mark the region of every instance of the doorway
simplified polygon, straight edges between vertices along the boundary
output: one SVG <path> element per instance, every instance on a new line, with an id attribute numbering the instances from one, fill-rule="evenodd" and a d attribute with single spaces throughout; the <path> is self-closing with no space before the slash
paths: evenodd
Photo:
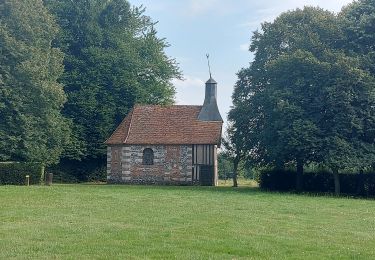
<path id="1" fill-rule="evenodd" d="M 212 166 L 205 165 L 201 165 L 200 168 L 200 184 L 203 186 L 214 186 L 214 167 Z"/>

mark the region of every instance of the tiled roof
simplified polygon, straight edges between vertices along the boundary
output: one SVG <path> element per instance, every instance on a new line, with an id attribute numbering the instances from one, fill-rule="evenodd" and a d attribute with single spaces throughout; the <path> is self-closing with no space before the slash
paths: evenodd
<path id="1" fill-rule="evenodd" d="M 220 144 L 222 124 L 222 121 L 201 121 L 197 119 L 202 106 L 194 106 L 178 105 L 170 106 L 148 105 L 142 106 L 137 104 L 121 123 L 111 136 L 105 143 L 109 145 L 122 144 L 148 144 L 152 145 L 161 144 Z"/>

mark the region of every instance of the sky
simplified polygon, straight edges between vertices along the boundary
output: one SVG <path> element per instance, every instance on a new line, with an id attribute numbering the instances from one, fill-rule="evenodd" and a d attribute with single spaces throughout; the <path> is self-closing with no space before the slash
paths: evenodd
<path id="1" fill-rule="evenodd" d="M 342 8 L 353 0 L 264 0 L 259 1 L 251 0 L 128 0 L 132 5 L 137 6 L 143 5 L 146 9 L 145 14 L 151 17 L 153 21 L 157 22 L 156 27 L 159 38 L 165 38 L 170 45 L 165 51 L 169 57 L 176 59 L 183 74 L 184 80 L 172 80 L 176 90 L 176 104 L 193 105 L 202 105 L 204 100 L 205 83 L 209 78 L 206 54 L 210 55 L 212 76 L 218 83 L 218 107 L 225 122 L 232 103 L 231 96 L 237 78 L 236 74 L 242 67 L 248 67 L 254 55 L 248 49 L 253 32 L 258 29 L 263 22 L 271 22 L 283 12 L 306 6 L 317 6 L 338 13 Z"/>

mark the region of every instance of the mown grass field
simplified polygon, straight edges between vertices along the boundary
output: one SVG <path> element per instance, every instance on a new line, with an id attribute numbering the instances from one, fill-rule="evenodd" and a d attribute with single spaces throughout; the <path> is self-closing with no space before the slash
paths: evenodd
<path id="1" fill-rule="evenodd" d="M 358 199 L 311 196 L 260 192 L 256 188 L 198 187 L 115 186 L 107 185 L 55 185 L 50 187 L 42 186 L 21 187 L 17 186 L 0 186 L 0 259 L 251 259 L 375 259 L 375 201 Z"/>

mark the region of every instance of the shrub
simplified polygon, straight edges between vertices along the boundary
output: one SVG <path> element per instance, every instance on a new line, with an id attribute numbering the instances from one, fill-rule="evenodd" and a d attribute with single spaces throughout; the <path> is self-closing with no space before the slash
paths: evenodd
<path id="1" fill-rule="evenodd" d="M 294 189 L 296 181 L 295 182 L 296 177 L 296 173 L 294 171 L 288 170 L 278 170 L 274 169 L 272 170 L 263 170 L 260 172 L 259 179 L 259 184 L 260 188 L 268 190 L 277 191 L 289 191 Z"/>
<path id="2" fill-rule="evenodd" d="M 64 171 L 62 171 L 58 169 L 54 169 L 48 168 L 48 172 L 54 173 L 53 174 L 53 182 L 56 183 L 79 183 L 79 181 L 76 177 L 76 176 L 70 174 Z"/>
<path id="3" fill-rule="evenodd" d="M 293 170 L 284 170 L 268 169 L 260 171 L 259 181 L 259 185 L 261 189 L 273 191 L 291 191 L 295 190 L 296 178 L 296 172 Z M 340 174 L 340 178 L 341 192 L 345 194 L 353 194 L 367 196 L 375 196 L 375 173 L 358 174 L 356 173 L 346 173 L 344 174 Z M 332 174 L 327 171 L 317 171 L 315 172 L 304 172 L 303 177 L 303 191 L 310 192 L 334 192 L 334 182 Z"/>
<path id="4" fill-rule="evenodd" d="M 304 191 L 313 192 L 334 192 L 334 181 L 333 176 L 330 172 L 326 171 L 318 171 L 316 172 L 304 172 L 303 177 L 303 189 Z"/>
<path id="5" fill-rule="evenodd" d="M 89 159 L 80 161 L 65 159 L 61 159 L 60 163 L 56 165 L 48 167 L 48 171 L 54 173 L 54 182 L 71 183 L 83 182 L 92 181 L 97 181 L 106 180 L 106 171 L 102 169 L 106 169 L 106 158 L 99 158 L 95 159 Z"/>
<path id="6" fill-rule="evenodd" d="M 107 178 L 107 176 L 106 167 L 102 167 L 98 168 L 94 171 L 89 174 L 88 179 L 91 182 L 106 182 Z"/>
<path id="7" fill-rule="evenodd" d="M 41 164 L 36 163 L 14 162 L 4 162 L 0 164 L 0 185 L 25 185 L 26 174 L 30 176 L 30 184 L 40 184 L 44 176 L 41 176 Z"/>

